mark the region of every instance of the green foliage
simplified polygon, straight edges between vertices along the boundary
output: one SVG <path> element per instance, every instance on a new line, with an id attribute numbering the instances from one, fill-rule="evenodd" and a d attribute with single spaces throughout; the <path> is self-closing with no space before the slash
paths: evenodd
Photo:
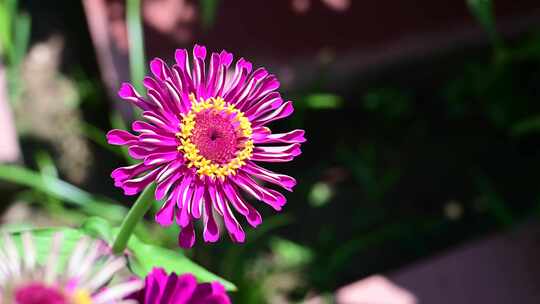
<path id="1" fill-rule="evenodd" d="M 292 267 L 300 267 L 305 265 L 311 262 L 313 258 L 313 252 L 309 248 L 288 240 L 276 237 L 271 240 L 270 245 L 272 251 L 276 255 L 279 260 L 279 264 L 283 267 L 291 268 Z"/>
<path id="2" fill-rule="evenodd" d="M 377 113 L 386 119 L 391 120 L 409 116 L 412 112 L 411 97 L 405 93 L 397 89 L 391 88 L 378 88 L 376 89 L 372 89 L 363 97 L 362 104 L 364 109 L 370 112 Z"/>
<path id="3" fill-rule="evenodd" d="M 110 220 L 117 222 L 122 219 L 126 212 L 125 208 L 114 202 L 105 198 L 98 198 L 68 183 L 53 176 L 40 174 L 22 167 L 11 165 L 0 165 L 0 180 L 4 180 L 9 182 L 28 187 L 69 203 L 80 208 L 89 215 L 101 215 Z"/>
<path id="4" fill-rule="evenodd" d="M 139 92 L 143 92 L 143 86 L 142 82 L 146 73 L 146 63 L 144 45 L 144 38 L 141 11 L 141 0 L 127 0 L 126 6 L 126 13 L 127 27 L 129 46 L 129 56 L 131 79 L 132 83 Z"/>
<path id="5" fill-rule="evenodd" d="M 20 66 L 27 52 L 29 42 L 31 25 L 31 20 L 29 15 L 25 13 L 21 13 L 17 12 L 18 0 L 0 0 L 0 58 L 7 67 L 8 75 L 8 90 L 11 103 L 16 102 L 22 89 L 20 81 Z"/>
<path id="6" fill-rule="evenodd" d="M 309 194 L 308 199 L 311 205 L 315 207 L 319 207 L 323 206 L 327 204 L 331 198 L 333 194 L 333 190 L 329 184 L 322 182 L 318 182 L 313 185 Z"/>
<path id="7" fill-rule="evenodd" d="M 187 273 L 191 273 L 195 275 L 197 279 L 203 282 L 219 281 L 224 285 L 226 289 L 232 291 L 236 290 L 236 286 L 230 282 L 218 277 L 202 267 L 198 265 L 182 254 L 180 250 L 175 251 L 152 245 L 141 242 L 136 236 L 133 236 L 128 243 L 128 248 L 133 254 L 129 256 L 130 266 L 134 273 L 142 277 L 146 275 L 155 267 L 162 267 L 168 272 L 175 272 L 178 274 Z"/>
<path id="8" fill-rule="evenodd" d="M 211 27 L 215 22 L 216 17 L 219 6 L 219 0 L 201 0 L 200 3 L 201 16 L 203 27 L 207 29 Z"/>
<path id="9" fill-rule="evenodd" d="M 491 0 L 467 0 L 467 3 L 471 12 L 476 19 L 488 34 L 490 38 L 495 45 L 499 45 L 502 44 L 502 40 L 499 35 L 496 29 L 495 19 L 493 11 L 493 5 Z"/>
<path id="10" fill-rule="evenodd" d="M 128 245 L 128 249 L 130 253 L 128 256 L 130 267 L 134 273 L 141 277 L 146 276 L 155 267 L 162 267 L 168 272 L 176 272 L 177 274 L 190 273 L 196 276 L 199 281 L 206 282 L 219 281 L 229 290 L 236 290 L 235 285 L 228 281 L 215 275 L 193 262 L 188 258 L 179 250 L 174 251 L 143 242 L 136 236 L 131 236 Z M 97 238 L 101 238 L 111 244 L 114 236 L 118 234 L 119 228 L 112 228 L 107 220 L 97 217 L 91 217 L 85 221 L 81 227 L 83 231 L 92 236 Z"/>
<path id="11" fill-rule="evenodd" d="M 308 108 L 320 110 L 328 109 L 332 109 L 339 108 L 343 103 L 343 99 L 339 96 L 334 94 L 324 93 L 319 93 L 315 94 L 311 94 L 304 97 L 305 104 Z"/>

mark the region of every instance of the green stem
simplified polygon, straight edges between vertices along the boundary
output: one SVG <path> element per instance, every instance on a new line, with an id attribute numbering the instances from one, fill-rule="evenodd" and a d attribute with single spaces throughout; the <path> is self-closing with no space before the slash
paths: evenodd
<path id="1" fill-rule="evenodd" d="M 136 226 L 146 213 L 149 209 L 154 201 L 154 192 L 155 188 L 154 184 L 151 184 L 142 192 L 131 208 L 121 224 L 120 229 L 113 243 L 112 249 L 114 254 L 119 254 L 123 253 L 134 230 Z"/>
<path id="2" fill-rule="evenodd" d="M 145 61 L 143 27 L 141 15 L 141 0 L 127 0 L 126 14 L 129 49 L 130 70 L 132 83 L 139 92 L 143 91 L 144 88 L 142 84 L 146 70 Z"/>

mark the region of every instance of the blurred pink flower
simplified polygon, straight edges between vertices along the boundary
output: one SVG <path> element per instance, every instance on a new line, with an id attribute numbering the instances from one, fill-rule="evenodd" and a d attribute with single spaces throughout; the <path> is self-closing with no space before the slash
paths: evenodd
<path id="1" fill-rule="evenodd" d="M 59 233 L 54 235 L 47 260 L 43 264 L 38 261 L 38 249 L 30 232 L 23 232 L 22 237 L 22 250 L 23 256 L 21 256 L 13 238 L 9 234 L 4 235 L 0 252 L 0 268 L 1 272 L 0 281 L 0 303 L 35 304 L 39 303 L 58 304 L 83 304 L 87 303 L 100 304 L 116 304 L 125 303 L 123 299 L 128 295 L 142 288 L 143 284 L 140 280 L 133 280 L 111 285 L 109 283 L 115 273 L 124 268 L 126 261 L 124 257 L 116 257 L 110 256 L 108 249 L 101 241 L 92 241 L 83 237 L 75 246 L 71 255 L 64 265 L 60 266 L 61 260 L 60 253 L 65 250 L 62 246 L 63 235 Z M 64 269 L 60 273 L 58 269 Z"/>

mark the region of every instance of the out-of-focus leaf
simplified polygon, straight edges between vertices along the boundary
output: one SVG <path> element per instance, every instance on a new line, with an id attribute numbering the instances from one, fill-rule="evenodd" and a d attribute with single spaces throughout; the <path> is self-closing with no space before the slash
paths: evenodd
<path id="1" fill-rule="evenodd" d="M 85 220 L 81 226 L 81 229 L 89 235 L 93 237 L 102 239 L 108 242 L 108 243 L 112 243 L 113 239 L 113 231 L 111 226 L 109 222 L 103 218 L 95 216 L 89 218 Z"/>
<path id="2" fill-rule="evenodd" d="M 486 176 L 479 174 L 476 178 L 475 182 L 477 187 L 481 192 L 483 196 L 482 200 L 489 213 L 503 226 L 507 227 L 511 226 L 514 222 L 514 218 L 511 212 L 507 206 L 504 200 L 496 190 L 494 186 L 490 180 Z"/>
<path id="3" fill-rule="evenodd" d="M 319 93 L 317 94 L 312 94 L 305 97 L 305 103 L 308 108 L 317 109 L 333 109 L 338 108 L 344 103 L 341 97 L 337 95 L 324 93 Z"/>
<path id="4" fill-rule="evenodd" d="M 22 167 L 11 165 L 0 165 L 0 180 L 4 180 L 10 182 L 30 187 L 59 199 L 80 207 L 82 210 L 91 215 L 98 215 L 103 216 L 112 221 L 120 221 L 126 213 L 126 209 L 113 201 L 104 198 L 99 199 L 84 191 L 62 180 L 49 176 L 40 174 Z"/>
<path id="5" fill-rule="evenodd" d="M 219 0 L 201 0 L 200 3 L 201 16 L 203 27 L 208 29 L 209 28 L 214 24 L 217 13 L 217 12 L 219 5 Z"/>
<path id="6" fill-rule="evenodd" d="M 31 24 L 31 19 L 29 15 L 25 13 L 22 13 L 17 16 L 15 20 L 14 33 L 14 41 L 13 50 L 14 52 L 12 60 L 13 60 L 12 64 L 18 67 L 26 55 L 29 43 Z"/>
<path id="7" fill-rule="evenodd" d="M 51 156 L 47 153 L 44 151 L 40 151 L 36 153 L 35 157 L 36 163 L 41 173 L 52 177 L 58 177 L 58 171 Z"/>
<path id="8" fill-rule="evenodd" d="M 308 199 L 311 205 L 315 207 L 319 207 L 325 205 L 331 198 L 333 194 L 333 189 L 326 183 L 322 182 L 318 182 L 313 185 L 309 194 Z"/>
<path id="9" fill-rule="evenodd" d="M 536 132 L 540 132 L 540 116 L 534 116 L 523 120 L 513 125 L 511 131 L 512 135 L 517 136 L 521 136 L 526 135 L 530 133 Z"/>
<path id="10" fill-rule="evenodd" d="M 141 13 L 141 0 L 127 0 L 126 16 L 129 47 L 129 56 L 131 79 L 132 83 L 139 92 L 143 92 L 143 79 L 146 73 L 146 65 L 144 47 L 144 40 Z"/>
<path id="11" fill-rule="evenodd" d="M 384 117 L 391 120 L 407 116 L 412 112 L 411 99 L 409 95 L 399 90 L 390 88 L 378 88 L 370 91 L 363 97 L 363 107 L 368 111 L 378 113 Z"/>
<path id="12" fill-rule="evenodd" d="M 472 14 L 481 25 L 488 34 L 492 40 L 496 45 L 501 45 L 502 41 L 496 29 L 495 19 L 493 11 L 493 5 L 491 0 L 467 0 L 468 7 Z"/>
<path id="13" fill-rule="evenodd" d="M 271 250 L 280 260 L 279 264 L 285 267 L 299 267 L 310 263 L 313 258 L 313 253 L 310 249 L 306 247 L 288 240 L 280 238 L 273 238 L 270 243 Z"/>
<path id="14" fill-rule="evenodd" d="M 140 277 L 146 276 L 155 267 L 162 267 L 168 272 L 174 272 L 178 274 L 191 273 L 196 276 L 199 281 L 204 282 L 218 281 L 224 285 L 227 290 L 236 290 L 236 286 L 232 283 L 210 272 L 199 265 L 193 262 L 178 250 L 174 251 L 141 242 L 136 236 L 132 236 L 128 244 L 128 249 L 133 253 L 129 257 L 131 270 Z"/>
<path id="15" fill-rule="evenodd" d="M 10 54 L 12 46 L 11 28 L 12 18 L 8 3 L 10 1 L 1 0 L 0 3 L 0 56 L 4 56 Z"/>
<path id="16" fill-rule="evenodd" d="M 44 228 L 40 229 L 34 229 L 30 230 L 23 229 L 11 230 L 7 230 L 7 232 L 12 233 L 13 240 L 19 249 L 22 256 L 26 253 L 23 251 L 22 240 L 22 233 L 25 231 L 30 231 L 32 234 L 38 262 L 43 265 L 45 264 L 50 253 L 54 237 L 60 233 L 62 236 L 62 241 L 58 255 L 58 266 L 57 271 L 60 272 L 64 269 L 69 258 L 75 246 L 80 239 L 85 236 L 82 232 L 76 229 L 68 228 Z M 0 247 L 2 247 L 4 240 L 0 237 Z"/>

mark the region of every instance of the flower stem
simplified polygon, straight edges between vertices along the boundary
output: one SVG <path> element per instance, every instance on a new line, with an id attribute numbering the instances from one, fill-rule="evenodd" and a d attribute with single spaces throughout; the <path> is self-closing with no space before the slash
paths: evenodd
<path id="1" fill-rule="evenodd" d="M 131 208 L 121 224 L 120 229 L 113 243 L 112 249 L 114 254 L 122 254 L 125 249 L 130 238 L 136 226 L 145 214 L 149 209 L 154 201 L 155 201 L 153 196 L 155 187 L 153 183 L 144 189 Z"/>

